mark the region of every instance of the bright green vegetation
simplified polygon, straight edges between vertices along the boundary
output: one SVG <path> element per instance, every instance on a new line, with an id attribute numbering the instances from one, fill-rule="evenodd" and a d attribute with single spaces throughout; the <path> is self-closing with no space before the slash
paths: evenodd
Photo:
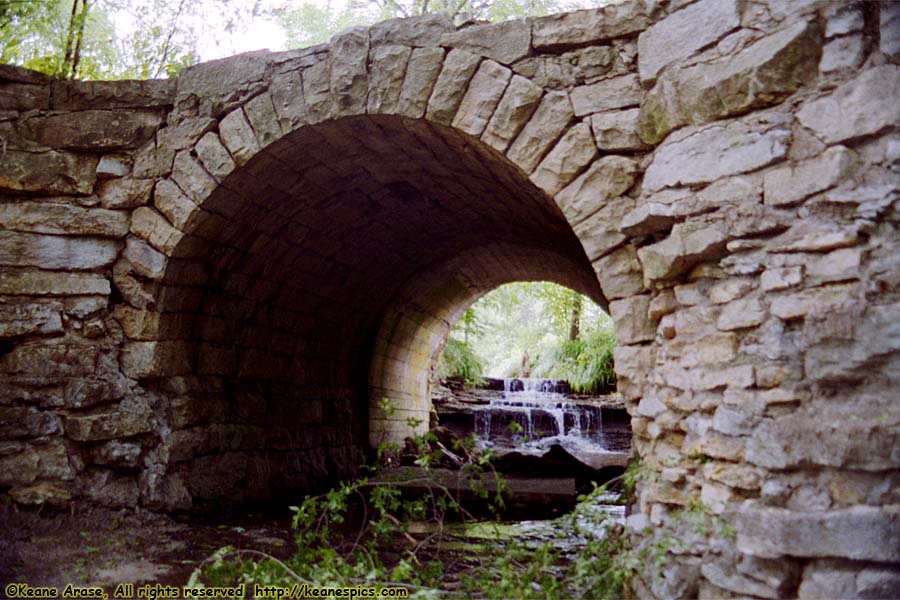
<path id="1" fill-rule="evenodd" d="M 520 598 L 632 598 L 630 582 L 650 551 L 637 551 L 621 525 L 609 522 L 606 513 L 591 508 L 606 499 L 603 487 L 584 497 L 574 512 L 554 522 L 552 539 L 532 540 L 517 537 L 515 525 L 479 521 L 455 500 L 456 494 L 436 477 L 423 497 L 412 497 L 391 480 L 371 478 L 343 484 L 325 494 L 306 498 L 300 505 L 291 507 L 298 551 L 283 562 L 258 551 L 221 548 L 193 573 L 189 586 L 228 586 L 240 583 L 287 586 L 304 583 L 317 586 L 404 586 L 413 598 L 451 597 L 513 599 Z M 476 453 L 470 440 L 457 444 L 452 452 L 464 458 L 463 473 L 483 475 L 471 478 L 473 492 L 491 512 L 503 509 L 502 482 L 490 468 L 489 455 Z M 416 441 L 420 455 L 417 464 L 438 463 L 442 451 L 432 433 Z M 416 483 L 429 482 L 427 470 L 417 472 Z"/>
<path id="2" fill-rule="evenodd" d="M 615 383 L 613 356 L 615 333 L 611 318 L 589 299 L 567 288 L 548 282 L 521 282 L 504 285 L 486 295 L 469 308 L 451 332 L 447 344 L 436 371 L 438 378 L 456 376 L 472 383 L 482 376 L 501 377 L 536 377 L 567 380 L 576 393 L 598 393 Z"/>

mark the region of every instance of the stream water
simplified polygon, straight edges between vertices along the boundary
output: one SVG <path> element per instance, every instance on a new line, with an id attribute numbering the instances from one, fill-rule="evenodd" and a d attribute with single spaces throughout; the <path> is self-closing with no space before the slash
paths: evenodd
<path id="1" fill-rule="evenodd" d="M 503 392 L 491 397 L 486 405 L 473 407 L 474 431 L 484 447 L 513 448 L 522 453 L 541 454 L 556 444 L 577 455 L 627 452 L 630 446 L 627 439 L 623 440 L 619 426 L 608 436 L 604 426 L 604 412 L 609 415 L 613 412 L 596 404 L 574 401 L 568 393 L 568 386 L 563 382 L 553 380 L 530 378 L 503 379 Z"/>

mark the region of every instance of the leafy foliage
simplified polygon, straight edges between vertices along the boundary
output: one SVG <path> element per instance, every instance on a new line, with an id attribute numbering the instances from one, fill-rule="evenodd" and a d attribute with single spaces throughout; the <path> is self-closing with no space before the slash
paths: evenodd
<path id="1" fill-rule="evenodd" d="M 410 497 L 389 481 L 363 478 L 352 483 L 345 483 L 323 495 L 306 499 L 298 506 L 292 507 L 297 553 L 283 561 L 254 550 L 220 548 L 191 575 L 190 587 L 234 585 L 238 583 L 288 586 L 297 583 L 328 587 L 361 585 L 408 587 L 413 598 L 439 598 L 451 587 L 454 595 L 488 599 L 631 598 L 631 581 L 645 562 L 667 556 L 669 549 L 660 545 L 637 550 L 621 525 L 610 522 L 607 512 L 595 508 L 610 499 L 603 486 L 580 498 L 576 510 L 555 522 L 553 539 L 540 542 L 502 536 L 503 524 L 491 523 L 467 528 L 481 533 L 462 543 L 449 519 L 468 521 L 473 517 L 457 502 L 455 494 L 426 470 L 419 480 L 428 484 L 428 493 L 421 497 Z M 496 483 L 496 474 L 490 471 L 488 456 L 474 452 L 471 440 L 459 443 L 453 450 L 465 457 L 462 472 L 480 473 Z M 430 462 L 438 462 L 437 440 L 431 434 L 410 443 Z M 503 501 L 499 494 L 476 484 L 481 496 L 498 506 Z M 573 548 L 571 540 L 580 540 Z M 396 447 L 384 456 L 397 452 Z"/>

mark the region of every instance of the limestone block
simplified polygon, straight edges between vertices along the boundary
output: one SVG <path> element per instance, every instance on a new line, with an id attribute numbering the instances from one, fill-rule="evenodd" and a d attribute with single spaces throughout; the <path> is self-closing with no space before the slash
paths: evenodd
<path id="1" fill-rule="evenodd" d="M 575 225 L 582 222 L 612 200 L 627 192 L 633 186 L 638 170 L 637 162 L 629 158 L 618 156 L 603 156 L 597 160 L 583 173 L 577 177 L 553 198 L 570 224 Z M 612 220 L 609 224 L 612 229 L 616 229 L 616 222 Z"/>
<path id="2" fill-rule="evenodd" d="M 879 4 L 879 15 L 880 49 L 883 54 L 893 59 L 900 57 L 900 7 L 895 3 L 889 2 Z"/>
<path id="3" fill-rule="evenodd" d="M 219 184 L 237 167 L 229 153 L 222 144 L 217 134 L 208 131 L 197 143 L 195 151 L 206 170 Z M 196 187 L 200 193 L 211 193 L 212 189 L 209 185 L 208 177 L 205 177 L 189 159 L 181 158 L 182 153 L 179 153 L 173 165 L 173 180 L 178 181 L 184 181 L 186 186 L 191 181 L 197 181 L 197 176 L 201 175 Z"/>
<path id="4" fill-rule="evenodd" d="M 535 112 L 512 144 L 506 156 L 525 173 L 530 174 L 553 143 L 558 139 L 574 116 L 568 95 L 563 92 L 549 92 L 544 97 Z"/>
<path id="5" fill-rule="evenodd" d="M 843 71 L 853 73 L 862 65 L 866 57 L 866 43 L 862 34 L 833 39 L 824 46 L 819 66 L 819 70 L 824 74 L 830 74 Z"/>
<path id="6" fill-rule="evenodd" d="M 574 179 L 598 154 L 589 125 L 583 122 L 575 125 L 566 132 L 556 145 L 544 158 L 530 176 L 530 180 L 549 195 L 553 196 Z"/>
<path id="7" fill-rule="evenodd" d="M 643 341 L 652 341 L 655 337 L 655 328 L 648 317 L 648 311 L 650 300 L 650 295 L 639 295 L 610 302 L 610 314 L 614 321 L 616 327 L 617 343 L 623 345 L 631 344 Z"/>
<path id="8" fill-rule="evenodd" d="M 638 399 L 643 393 L 643 387 L 655 362 L 656 350 L 653 346 L 625 346 L 617 345 L 614 350 L 614 363 L 617 376 L 618 391 L 629 400 Z"/>
<path id="9" fill-rule="evenodd" d="M 816 258 L 808 264 L 806 273 L 811 284 L 832 283 L 859 279 L 863 258 L 863 252 L 861 248 L 855 247 L 835 250 L 823 256 Z"/>
<path id="10" fill-rule="evenodd" d="M 260 148 L 255 134 L 242 109 L 234 110 L 219 122 L 219 131 L 222 141 L 237 165 L 241 166 L 259 152 Z M 194 169 L 189 169 L 187 173 L 194 173 Z M 182 159 L 183 164 L 186 159 Z M 176 164 L 178 160 L 176 156 Z"/>
<path id="11" fill-rule="evenodd" d="M 283 133 L 278 116 L 275 110 L 273 96 L 267 92 L 252 99 L 244 105 L 244 112 L 256 135 L 259 146 L 264 148 L 281 137 Z M 295 90 L 301 104 L 303 97 L 299 90 Z"/>
<path id="12" fill-rule="evenodd" d="M 110 281 L 103 275 L 20 269 L 0 269 L 0 294 L 9 295 L 69 296 L 92 295 L 108 295 L 111 291 Z"/>
<path id="13" fill-rule="evenodd" d="M 156 210 L 146 207 L 140 207 L 132 214 L 131 232 L 145 240 L 152 246 L 164 254 L 169 256 L 184 237 L 183 233 L 174 227 Z"/>
<path id="14" fill-rule="evenodd" d="M 402 85 L 397 105 L 397 114 L 413 118 L 420 118 L 424 115 L 428 105 L 428 101 L 440 73 L 444 58 L 444 50 L 440 48 L 415 48 L 411 54 Z"/>
<path id="15" fill-rule="evenodd" d="M 637 259 L 636 249 L 630 245 L 626 245 L 592 263 L 601 287 L 606 300 L 613 300 L 639 294 L 644 291 L 641 267 Z"/>
<path id="16" fill-rule="evenodd" d="M 329 42 L 331 67 L 330 84 L 337 115 L 342 116 L 364 114 L 366 109 L 366 98 L 368 90 L 367 71 L 367 59 L 369 51 L 369 41 L 368 30 L 363 27 L 354 27 L 333 35 Z"/>
<path id="17" fill-rule="evenodd" d="M 87 415 L 68 415 L 63 418 L 67 437 L 77 441 L 93 441 L 126 437 L 156 430 L 156 418 L 150 406 L 142 400 L 135 398 L 123 400 L 113 411 L 108 409 Z"/>
<path id="18" fill-rule="evenodd" d="M 25 83 L 13 83 L 4 81 L 0 88 L 0 111 L 23 111 L 39 109 L 44 110 L 48 109 L 50 104 L 50 86 L 44 85 L 33 85 Z"/>
<path id="19" fill-rule="evenodd" d="M 154 205 L 169 221 L 176 229 L 185 230 L 190 228 L 194 221 L 200 214 L 200 210 L 181 190 L 172 180 L 163 180 L 156 184 L 154 195 Z"/>
<path id="20" fill-rule="evenodd" d="M 619 232 L 616 225 L 626 213 L 633 209 L 636 200 L 627 196 L 621 196 L 608 202 L 573 228 L 582 245 L 589 260 L 593 262 L 625 242 L 628 238 Z"/>
<path id="21" fill-rule="evenodd" d="M 720 282 L 712 286 L 709 290 L 709 297 L 714 303 L 719 304 L 727 303 L 742 297 L 756 286 L 754 281 L 743 278 L 732 278 Z"/>
<path id="22" fill-rule="evenodd" d="M 537 51 L 569 46 L 580 46 L 614 38 L 625 37 L 643 30 L 649 25 L 653 7 L 652 3 L 638 1 L 623 3 L 611 4 L 599 8 L 575 11 L 536 18 L 532 20 L 533 35 L 532 44 Z"/>
<path id="23" fill-rule="evenodd" d="M 133 442 L 124 442 L 120 440 L 111 440 L 93 447 L 91 451 L 91 462 L 98 465 L 106 465 L 116 467 L 135 467 L 140 464 L 141 454 L 141 445 Z"/>
<path id="24" fill-rule="evenodd" d="M 86 208 L 59 203 L 45 202 L 19 202 L 10 204 L 0 204 L 0 228 L 15 231 L 65 235 L 94 235 L 104 237 L 120 238 L 126 236 L 129 225 L 127 212 L 110 210 L 99 208 Z"/>
<path id="25" fill-rule="evenodd" d="M 191 95 L 201 102 L 200 113 L 207 115 L 217 115 L 228 111 L 248 97 L 252 96 L 264 87 L 263 83 L 271 55 L 268 51 L 260 50 L 241 54 L 230 58 L 210 61 L 190 66 L 181 72 L 177 80 L 177 93 L 174 105 L 190 104 Z"/>
<path id="26" fill-rule="evenodd" d="M 762 274 L 760 280 L 763 291 L 772 291 L 786 289 L 800 284 L 803 279 L 803 266 L 794 266 L 796 267 L 770 268 L 766 269 Z"/>
<path id="27" fill-rule="evenodd" d="M 637 134 L 638 117 L 640 112 L 638 108 L 623 110 L 613 110 L 592 115 L 591 124 L 597 146 L 602 151 L 632 151 L 644 149 L 648 147 Z"/>
<path id="28" fill-rule="evenodd" d="M 473 76 L 480 61 L 479 57 L 463 50 L 454 49 L 449 52 L 444 60 L 443 66 L 431 93 L 426 114 L 427 119 L 446 125 L 450 124 L 462 100 L 470 80 Z"/>
<path id="29" fill-rule="evenodd" d="M 109 239 L 86 237 L 66 237 L 0 230 L 0 265 L 21 266 L 37 266 L 48 269 L 87 270 L 110 265 L 115 259 L 121 246 L 121 242 Z"/>
<path id="30" fill-rule="evenodd" d="M 853 80 L 839 86 L 830 95 L 806 102 L 796 114 L 800 124 L 809 129 L 818 137 L 830 145 L 858 137 L 876 133 L 884 128 L 896 125 L 897 119 L 896 104 L 889 99 L 900 97 L 900 67 L 893 65 L 882 65 L 865 71 Z"/>
<path id="31" fill-rule="evenodd" d="M 823 154 L 795 165 L 785 166 L 766 172 L 764 182 L 765 191 L 764 195 L 766 204 L 777 206 L 787 205 L 801 201 L 814 194 L 834 187 L 852 172 L 855 162 L 855 154 L 844 146 L 835 146 L 826 150 Z"/>
<path id="32" fill-rule="evenodd" d="M 280 130 L 286 133 L 293 131 L 307 123 L 307 113 L 301 71 L 293 70 L 273 75 L 269 90 L 274 111 L 277 116 L 277 121 Z M 254 125 L 255 131 L 257 122 L 265 123 L 265 119 L 255 118 L 248 104 L 245 108 L 249 119 Z M 266 110 L 261 105 L 256 105 L 256 111 Z M 263 141 L 257 140 L 261 145 Z"/>
<path id="33" fill-rule="evenodd" d="M 99 159 L 94 155 L 74 154 L 52 150 L 44 152 L 25 152 L 8 148 L 0 165 L 0 192 L 24 192 L 46 196 L 57 195 L 86 195 L 92 193 L 96 179 L 96 167 Z"/>
<path id="34" fill-rule="evenodd" d="M 796 595 L 802 600 L 810 600 L 824 598 L 888 598 L 896 596 L 900 586 L 900 569 L 893 565 L 867 565 L 862 563 L 831 559 L 818 559 L 810 562 L 804 569 L 801 583 Z"/>
<path id="35" fill-rule="evenodd" d="M 87 110 L 68 113 L 40 114 L 28 117 L 19 121 L 18 128 L 23 135 L 44 145 L 58 149 L 89 150 L 120 150 L 137 148 L 152 138 L 161 121 L 159 113 L 155 111 L 130 110 Z"/>
<path id="36" fill-rule="evenodd" d="M 330 119 L 334 116 L 336 109 L 331 92 L 331 71 L 330 58 L 319 61 L 302 71 L 302 80 L 303 100 L 306 111 L 306 120 L 310 125 Z M 286 123 L 282 122 L 282 126 L 284 129 Z"/>
<path id="37" fill-rule="evenodd" d="M 653 81 L 661 69 L 670 63 L 690 56 L 702 48 L 720 39 L 739 26 L 741 17 L 740 4 L 737 0 L 702 0 L 674 12 L 643 31 L 638 38 L 638 62 L 641 81 Z"/>
<path id="38" fill-rule="evenodd" d="M 66 448 L 57 437 L 48 443 L 29 447 L 23 452 L 6 456 L 0 456 L 0 485 L 8 486 L 29 484 L 40 478 L 69 481 L 75 478 L 75 471 L 70 464 Z"/>
<path id="39" fill-rule="evenodd" d="M 799 567 L 792 561 L 764 559 L 751 556 L 742 555 L 735 566 L 728 556 L 706 561 L 701 567 L 701 572 L 705 578 L 720 588 L 741 595 L 748 595 L 776 600 L 790 595 L 796 585 L 799 575 Z"/>
<path id="40" fill-rule="evenodd" d="M 97 191 L 101 206 L 108 209 L 127 208 L 134 208 L 149 203 L 154 180 L 148 179 L 136 179 L 126 178 L 124 179 L 115 179 L 98 182 Z"/>
<path id="41" fill-rule="evenodd" d="M 367 100 L 367 113 L 372 114 L 396 114 L 403 81 L 412 50 L 409 46 L 391 45 L 380 45 L 370 49 L 369 88 Z"/>
<path id="42" fill-rule="evenodd" d="M 660 368 L 656 372 L 663 384 L 679 389 L 699 391 L 728 387 L 744 388 L 751 387 L 754 383 L 754 371 L 752 366 L 746 365 L 740 365 L 726 368 L 716 367 L 706 367 L 684 368 L 678 365 L 668 364 Z"/>
<path id="43" fill-rule="evenodd" d="M 765 321 L 768 313 L 760 300 L 755 297 L 734 300 L 724 305 L 717 321 L 717 327 L 723 331 L 729 331 L 758 326 Z"/>
<path id="44" fill-rule="evenodd" d="M 863 14 L 858 5 L 836 5 L 833 14 L 828 15 L 826 26 L 825 35 L 827 39 L 861 31 L 865 24 L 865 19 Z"/>
<path id="45" fill-rule="evenodd" d="M 64 330 L 61 318 L 61 304 L 0 304 L 0 339 L 13 339 L 29 335 L 46 335 L 61 334 Z"/>
<path id="46" fill-rule="evenodd" d="M 137 379 L 166 375 L 171 376 L 190 373 L 191 369 L 189 345 L 179 341 L 134 341 L 123 344 L 120 358 L 122 371 L 126 376 Z"/>
<path id="47" fill-rule="evenodd" d="M 703 465 L 703 475 L 704 477 L 721 483 L 733 488 L 748 490 L 758 490 L 763 482 L 765 471 L 752 465 L 742 464 L 735 464 L 724 462 L 710 462 Z"/>
<path id="48" fill-rule="evenodd" d="M 763 38 L 733 56 L 713 62 L 665 71 L 643 105 L 639 118 L 638 133 L 645 142 L 656 143 L 663 139 L 670 131 L 682 125 L 707 123 L 725 117 L 747 113 L 753 109 L 777 104 L 799 88 L 815 79 L 821 54 L 820 33 L 817 25 L 802 22 Z"/>
<path id="49" fill-rule="evenodd" d="M 179 473 L 165 473 L 158 469 L 145 469 L 141 471 L 139 485 L 142 505 L 153 510 L 166 510 L 170 511 L 191 509 L 192 499 L 185 485 L 183 476 Z"/>
<path id="50" fill-rule="evenodd" d="M 399 44 L 416 47 L 421 46 L 437 46 L 445 33 L 455 30 L 451 17 L 445 13 L 431 13 L 415 17 L 390 19 L 377 23 L 370 28 L 370 37 L 372 45 L 385 44 Z"/>
<path id="51" fill-rule="evenodd" d="M 123 154 L 106 154 L 101 157 L 97 167 L 96 174 L 98 179 L 102 179 L 117 178 L 127 176 L 131 171 L 133 161 L 129 155 Z"/>
<path id="52" fill-rule="evenodd" d="M 140 275 L 153 279 L 160 279 L 165 275 L 168 262 L 168 257 L 154 249 L 142 240 L 130 236 L 126 241 L 124 256 Z"/>
<path id="53" fill-rule="evenodd" d="M 721 364 L 733 361 L 737 356 L 737 339 L 735 335 L 730 333 L 713 333 L 693 341 L 683 343 L 678 340 L 669 348 L 679 348 L 682 356 L 679 362 L 682 366 L 689 367 L 700 365 Z"/>
<path id="54" fill-rule="evenodd" d="M 836 404 L 828 404 L 829 398 L 813 398 L 804 402 L 792 413 L 763 421 L 756 429 L 748 443 L 747 461 L 763 467 L 779 469 L 815 465 L 874 471 L 894 469 L 898 439 L 897 423 L 900 423 L 900 410 L 887 399 L 870 392 L 860 394 Z"/>
<path id="55" fill-rule="evenodd" d="M 645 284 L 648 288 L 653 282 L 674 277 L 685 272 L 695 265 L 704 261 L 715 260 L 723 254 L 728 235 L 726 228 L 722 222 L 704 223 L 687 222 L 674 225 L 669 237 L 662 241 L 639 249 L 638 255 L 643 267 Z"/>
<path id="56" fill-rule="evenodd" d="M 679 305 L 672 290 L 668 288 L 659 291 L 651 301 L 648 313 L 652 321 L 657 322 L 663 317 L 672 313 L 678 309 Z"/>
<path id="57" fill-rule="evenodd" d="M 512 65 L 514 71 L 544 89 L 565 89 L 587 83 L 594 83 L 601 77 L 610 73 L 614 68 L 617 55 L 615 49 L 609 46 L 591 46 L 560 54 L 542 54 L 520 60 Z"/>
<path id="58" fill-rule="evenodd" d="M 137 482 L 133 476 L 116 475 L 110 470 L 92 470 L 87 473 L 83 480 L 84 486 L 84 495 L 92 501 L 102 506 L 110 508 L 129 508 L 137 506 L 139 498 L 139 492 Z"/>
<path id="59" fill-rule="evenodd" d="M 678 185 L 690 185 L 709 182 L 760 168 L 783 158 L 787 155 L 790 129 L 780 116 L 773 115 L 762 122 L 755 123 L 753 118 L 686 129 L 678 135 L 671 136 L 659 146 L 652 162 L 646 171 L 643 183 L 645 191 L 651 192 Z"/>
<path id="60" fill-rule="evenodd" d="M 784 555 L 807 557 L 834 557 L 887 562 L 896 562 L 900 557 L 900 547 L 895 543 L 900 536 L 900 510 L 895 506 L 857 506 L 845 509 L 813 512 L 805 512 L 761 506 L 749 500 L 733 513 L 730 521 L 737 531 L 737 548 L 742 552 L 763 558 L 777 558 Z"/>
<path id="61" fill-rule="evenodd" d="M 540 100 L 543 90 L 524 77 L 513 75 L 493 115 L 487 125 L 481 139 L 491 147 L 502 153 L 506 151 L 510 144 L 535 110 Z"/>
<path id="62" fill-rule="evenodd" d="M 576 87 L 570 92 L 570 96 L 575 116 L 579 117 L 594 113 L 635 106 L 640 104 L 643 94 L 637 75 L 630 74 L 607 79 L 593 84 Z"/>
<path id="63" fill-rule="evenodd" d="M 842 303 L 849 302 L 854 298 L 855 290 L 851 285 L 843 284 L 835 284 L 819 287 L 811 288 L 793 293 L 775 296 L 770 301 L 770 310 L 773 315 L 784 321 L 801 318 L 813 311 L 834 308 Z"/>
<path id="64" fill-rule="evenodd" d="M 452 126 L 474 136 L 480 136 L 485 128 L 500 100 L 507 86 L 512 75 L 510 70 L 491 60 L 485 60 L 480 65 L 473 77 L 452 121 Z"/>
<path id="65" fill-rule="evenodd" d="M 18 504 L 39 506 L 47 504 L 60 508 L 64 507 L 68 504 L 72 497 L 72 493 L 66 489 L 45 483 L 29 486 L 15 487 L 9 490 L 10 497 Z"/>
<path id="66" fill-rule="evenodd" d="M 445 33 L 441 36 L 440 45 L 452 48 L 459 48 L 467 51 L 496 61 L 508 65 L 529 54 L 531 42 L 531 26 L 526 20 L 516 19 L 494 23 L 474 25 L 452 32 Z"/>

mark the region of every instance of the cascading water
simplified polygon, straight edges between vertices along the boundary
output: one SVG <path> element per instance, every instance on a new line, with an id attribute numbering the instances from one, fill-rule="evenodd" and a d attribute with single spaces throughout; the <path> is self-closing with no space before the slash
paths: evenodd
<path id="1" fill-rule="evenodd" d="M 492 398 L 488 404 L 475 410 L 475 431 L 484 446 L 513 447 L 521 451 L 542 451 L 554 444 L 559 444 L 566 448 L 594 453 L 611 451 L 604 436 L 602 411 L 600 406 L 572 401 L 566 394 L 568 386 L 565 382 L 532 378 L 516 378 L 503 380 L 504 388 L 502 397 Z"/>

